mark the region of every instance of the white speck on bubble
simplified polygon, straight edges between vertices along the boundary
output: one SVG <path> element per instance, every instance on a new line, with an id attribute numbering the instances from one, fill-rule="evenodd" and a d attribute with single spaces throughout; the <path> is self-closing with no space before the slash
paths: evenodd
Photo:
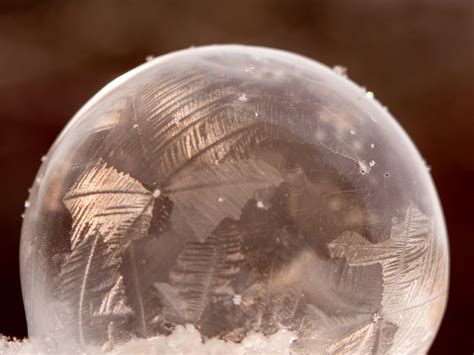
<path id="1" fill-rule="evenodd" d="M 161 194 L 161 190 L 159 189 L 155 189 L 152 194 L 154 198 L 158 198 Z"/>
<path id="2" fill-rule="evenodd" d="M 259 113 L 257 112 L 255 112 L 255 117 L 258 117 L 259 115 Z"/>
<path id="3" fill-rule="evenodd" d="M 258 201 L 256 205 L 258 208 L 264 208 L 264 205 L 262 201 Z"/>
<path id="4" fill-rule="evenodd" d="M 425 166 L 426 171 L 430 172 L 431 170 L 431 166 L 427 164 L 427 163 L 425 159 L 423 159 L 423 162 Z"/>
<path id="5" fill-rule="evenodd" d="M 220 202 L 220 203 L 224 201 L 225 200 L 221 197 L 218 197 L 218 202 Z"/>
<path id="6" fill-rule="evenodd" d="M 350 130 L 350 133 L 351 135 L 355 135 L 355 131 L 354 130 Z"/>
<path id="7" fill-rule="evenodd" d="M 339 75 L 344 76 L 342 77 L 347 77 L 347 68 L 343 66 L 339 65 L 335 65 L 333 68 L 333 71 Z"/>
<path id="8" fill-rule="evenodd" d="M 374 93 L 372 91 L 368 91 L 367 90 L 366 95 L 369 99 L 373 99 L 374 97 Z"/>
<path id="9" fill-rule="evenodd" d="M 242 296 L 238 294 L 237 294 L 235 295 L 234 295 L 232 300 L 233 300 L 234 305 L 240 305 L 242 301 Z"/>
<path id="10" fill-rule="evenodd" d="M 45 162 L 47 158 L 45 154 L 44 156 L 41 157 L 41 162 Z"/>
<path id="11" fill-rule="evenodd" d="M 373 322 L 376 323 L 382 318 L 379 313 L 374 313 L 372 317 Z"/>
<path id="12" fill-rule="evenodd" d="M 26 208 L 29 208 L 30 204 L 30 203 L 27 199 L 24 204 L 25 209 Z"/>
<path id="13" fill-rule="evenodd" d="M 371 168 L 368 163 L 364 160 L 360 161 L 358 161 L 359 169 L 361 175 L 365 175 L 369 173 Z"/>
<path id="14" fill-rule="evenodd" d="M 138 127 L 138 124 L 133 124 L 133 128 L 138 129 L 139 125 Z"/>
<path id="15" fill-rule="evenodd" d="M 145 60 L 148 62 L 154 59 L 155 57 L 153 55 L 149 55 L 147 56 L 146 56 Z"/>
<path id="16" fill-rule="evenodd" d="M 369 163 L 369 167 L 372 167 L 376 165 L 376 162 L 373 160 L 372 159 Z"/>
<path id="17" fill-rule="evenodd" d="M 37 177 L 35 180 L 36 184 L 40 184 L 42 179 L 41 177 Z"/>
<path id="18" fill-rule="evenodd" d="M 370 147 L 372 150 L 375 146 L 375 145 L 373 142 L 371 145 L 370 143 Z"/>
<path id="19" fill-rule="evenodd" d="M 245 93 L 243 93 L 239 96 L 238 100 L 242 102 L 244 102 L 248 101 L 248 99 Z"/>
<path id="20" fill-rule="evenodd" d="M 246 73 L 253 74 L 255 69 L 256 68 L 252 65 L 248 67 L 245 69 L 245 71 Z"/>

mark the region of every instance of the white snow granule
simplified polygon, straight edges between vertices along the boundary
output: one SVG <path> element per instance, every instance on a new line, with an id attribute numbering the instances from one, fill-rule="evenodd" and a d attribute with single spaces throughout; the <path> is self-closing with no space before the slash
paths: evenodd
<path id="1" fill-rule="evenodd" d="M 168 336 L 158 336 L 146 339 L 133 339 L 123 344 L 117 346 L 111 351 L 106 353 L 99 349 L 91 350 L 84 352 L 76 352 L 83 354 L 109 354 L 118 355 L 133 354 L 194 355 L 204 354 L 205 355 L 247 355 L 270 354 L 289 354 L 291 345 L 296 338 L 290 331 L 285 330 L 281 330 L 270 336 L 266 336 L 256 333 L 250 333 L 238 344 L 214 338 L 203 342 L 200 334 L 194 326 L 190 325 L 184 326 L 177 326 L 172 334 Z M 0 337 L 0 354 L 10 355 L 17 354 L 61 354 L 72 353 L 69 351 L 61 352 L 60 349 L 53 348 L 38 340 L 33 341 L 23 340 L 9 339 L 5 337 Z"/>
<path id="2" fill-rule="evenodd" d="M 26 339 L 22 340 L 17 339 L 13 338 L 9 338 L 0 334 L 0 354 L 4 355 L 23 354 L 49 354 L 53 352 L 48 349 L 47 345 L 39 341 L 32 342 Z"/>

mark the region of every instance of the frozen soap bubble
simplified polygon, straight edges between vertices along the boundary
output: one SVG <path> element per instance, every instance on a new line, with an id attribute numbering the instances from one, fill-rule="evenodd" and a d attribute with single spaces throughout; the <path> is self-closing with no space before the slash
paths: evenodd
<path id="1" fill-rule="evenodd" d="M 22 231 L 21 276 L 30 338 L 43 338 L 54 350 L 99 348 L 112 351 L 142 339 L 172 339 L 186 348 L 186 334 L 207 344 L 228 344 L 229 349 L 248 348 L 249 344 L 286 344 L 295 354 L 326 353 L 419 353 L 429 350 L 445 309 L 448 281 L 448 244 L 440 205 L 426 166 L 409 138 L 387 111 L 371 95 L 340 74 L 316 62 L 283 51 L 241 46 L 212 46 L 177 52 L 154 59 L 110 83 L 78 112 L 54 144 L 40 169 L 30 197 Z"/>

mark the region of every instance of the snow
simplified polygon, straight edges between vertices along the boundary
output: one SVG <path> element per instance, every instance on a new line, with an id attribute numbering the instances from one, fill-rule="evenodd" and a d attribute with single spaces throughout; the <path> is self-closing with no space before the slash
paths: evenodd
<path id="1" fill-rule="evenodd" d="M 116 347 L 106 354 L 119 355 L 126 354 L 157 354 L 170 355 L 181 354 L 196 355 L 200 354 L 207 355 L 246 355 L 269 354 L 290 354 L 290 349 L 292 342 L 297 338 L 289 331 L 283 329 L 268 337 L 257 333 L 250 333 L 243 339 L 241 343 L 233 343 L 214 338 L 203 342 L 200 333 L 192 325 L 178 326 L 170 336 L 158 336 L 146 339 L 133 339 L 126 343 Z M 0 339 L 0 354 L 10 355 L 17 354 L 56 354 L 66 353 L 50 346 L 39 340 L 35 341 L 11 339 L 4 337 Z M 103 350 L 97 348 L 89 350 L 86 353 L 101 354 L 105 354 Z"/>
<path id="2" fill-rule="evenodd" d="M 48 346 L 42 342 L 39 341 L 35 342 L 31 342 L 27 340 L 21 340 L 13 338 L 8 338 L 5 336 L 0 335 L 0 354 L 4 355 L 17 354 L 45 354 L 52 353 L 52 351 L 48 351 Z"/>

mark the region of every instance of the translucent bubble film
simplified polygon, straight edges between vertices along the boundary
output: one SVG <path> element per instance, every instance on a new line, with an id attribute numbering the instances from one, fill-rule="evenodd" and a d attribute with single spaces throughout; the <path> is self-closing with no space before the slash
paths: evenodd
<path id="1" fill-rule="evenodd" d="M 174 338 L 186 328 L 203 341 L 227 342 L 230 347 L 248 343 L 249 337 L 289 336 L 290 351 L 295 354 L 376 353 L 419 353 L 428 351 L 444 313 L 448 283 L 448 244 L 440 205 L 426 166 L 409 138 L 374 95 L 350 81 L 340 69 L 335 71 L 306 58 L 278 50 L 239 46 L 212 46 L 181 51 L 154 59 L 108 84 L 75 115 L 46 156 L 30 193 L 22 233 L 20 272 L 30 338 L 43 338 L 58 350 L 94 348 L 110 351 L 131 341 L 156 337 Z"/>

